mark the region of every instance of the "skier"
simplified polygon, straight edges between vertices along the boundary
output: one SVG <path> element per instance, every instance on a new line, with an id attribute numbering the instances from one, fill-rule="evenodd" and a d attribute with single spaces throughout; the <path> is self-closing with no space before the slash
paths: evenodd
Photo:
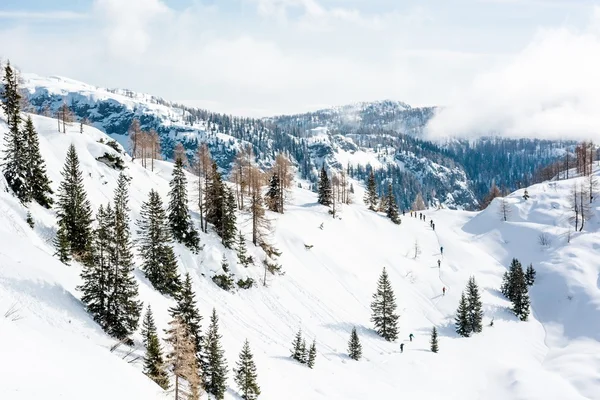
<path id="1" fill-rule="evenodd" d="M 431 218 L 430 223 L 430 227 L 433 227 L 433 221 Z"/>
<path id="2" fill-rule="evenodd" d="M 403 353 L 404 343 L 401 343 L 400 345 L 400 349 L 401 353 Z"/>
<path id="3" fill-rule="evenodd" d="M 441 260 L 438 259 L 437 264 L 438 262 L 438 268 L 442 267 L 441 266 Z"/>
<path id="4" fill-rule="evenodd" d="M 435 230 L 435 224 L 432 224 L 432 228 L 434 232 Z"/>
<path id="5" fill-rule="evenodd" d="M 414 337 L 415 336 L 411 333 L 410 332 L 409 337 L 410 341 L 412 342 L 412 341 Z"/>
<path id="6" fill-rule="evenodd" d="M 445 296 L 446 289 L 447 288 L 443 287 L 443 296 Z"/>
<path id="7" fill-rule="evenodd" d="M 440 250 L 441 255 L 443 255 L 443 245 L 442 247 L 441 245 Z"/>

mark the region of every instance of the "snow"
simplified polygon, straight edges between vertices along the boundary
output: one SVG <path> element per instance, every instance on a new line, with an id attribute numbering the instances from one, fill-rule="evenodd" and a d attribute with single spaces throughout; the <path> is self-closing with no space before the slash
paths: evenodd
<path id="1" fill-rule="evenodd" d="M 234 265 L 235 253 L 224 249 L 213 233 L 200 235 L 204 248 L 197 256 L 177 245 L 181 273 L 191 273 L 205 329 L 210 310 L 215 307 L 220 318 L 223 343 L 231 371 L 246 337 L 250 342 L 256 360 L 263 399 L 489 399 L 600 399 L 600 303 L 598 251 L 600 240 L 598 215 L 566 243 L 569 192 L 574 180 L 539 184 L 528 188 L 531 198 L 525 202 L 519 190 L 507 198 L 513 214 L 507 223 L 500 220 L 497 201 L 481 213 L 444 210 L 426 210 L 427 223 L 405 215 L 398 227 L 382 215 L 367 210 L 362 203 L 362 187 L 355 181 L 355 204 L 342 207 L 339 219 L 332 219 L 325 208 L 316 204 L 316 194 L 295 187 L 284 215 L 270 215 L 276 228 L 274 243 L 282 252 L 283 276 L 268 276 L 268 285 L 229 293 L 217 288 L 209 278 L 220 269 L 220 259 L 225 253 L 237 278 L 249 276 L 261 282 L 261 264 L 247 268 Z M 30 209 L 36 224 L 32 231 L 25 222 L 26 209 L 7 192 L 0 193 L 0 399 L 88 399 L 165 398 L 161 390 L 142 374 L 140 361 L 130 363 L 124 349 L 108 351 L 115 341 L 105 335 L 86 313 L 78 291 L 80 265 L 64 266 L 53 257 L 51 241 L 56 229 L 54 212 L 32 205 Z M 119 172 L 95 160 L 98 156 L 114 150 L 97 141 L 108 137 L 90 126 L 80 135 L 78 126 L 69 127 L 66 134 L 56 133 L 56 120 L 33 116 L 53 187 L 56 191 L 67 147 L 73 142 L 78 151 L 88 196 L 94 208 L 111 200 Z M 526 265 L 532 262 L 538 273 L 537 282 L 531 291 L 533 312 L 528 322 L 519 322 L 507 310 L 509 303 L 499 292 L 501 277 L 513 256 Z M 400 338 L 395 344 L 384 341 L 371 329 L 369 304 L 382 268 L 387 268 L 396 295 L 400 317 Z M 130 199 L 132 225 L 151 187 L 158 191 L 166 203 L 172 163 L 157 161 L 153 172 L 125 156 L 126 172 L 131 178 Z M 458 338 L 452 326 L 461 291 L 473 275 L 481 288 L 485 314 L 483 332 L 471 338 Z M 173 300 L 154 291 L 140 271 L 136 270 L 141 301 L 152 306 L 160 333 L 166 327 Z M 300 327 L 307 341 L 317 340 L 318 357 L 313 371 L 291 360 L 288 353 L 295 334 Z M 346 356 L 347 342 L 355 325 L 363 346 L 363 359 L 357 363 Z M 440 353 L 429 353 L 429 334 L 433 325 L 439 327 Z M 544 231 L 552 240 L 550 247 L 540 247 L 537 236 Z M 230 373 L 228 399 L 237 399 L 236 389 Z M 237 224 L 247 233 L 249 228 L 247 216 L 241 214 Z M 249 252 L 258 260 L 264 257 L 262 251 L 249 244 Z M 20 318 L 2 317 L 14 305 Z M 194 221 L 198 222 L 194 197 L 190 197 Z M 136 334 L 137 349 L 134 355 L 143 354 Z M 429 217 L 435 220 L 436 230 L 429 228 Z M 399 342 L 405 342 L 404 354 L 399 353 Z M 415 240 L 421 253 L 414 258 Z M 0 135 L 7 127 L 0 121 Z"/>

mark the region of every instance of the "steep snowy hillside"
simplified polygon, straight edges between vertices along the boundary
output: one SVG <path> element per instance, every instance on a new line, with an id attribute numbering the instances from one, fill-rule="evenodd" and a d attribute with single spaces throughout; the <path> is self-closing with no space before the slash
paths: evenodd
<path id="1" fill-rule="evenodd" d="M 443 210 L 426 212 L 427 223 L 406 215 L 399 226 L 362 205 L 361 185 L 354 181 L 356 204 L 342 207 L 339 219 L 332 219 L 326 208 L 317 204 L 315 193 L 296 187 L 284 215 L 270 215 L 276 228 L 274 243 L 282 252 L 280 259 L 285 275 L 268 277 L 268 285 L 230 293 L 219 289 L 211 280 L 224 253 L 238 276 L 263 277 L 260 266 L 236 267 L 235 253 L 224 249 L 214 234 L 200 234 L 204 248 L 197 256 L 178 246 L 179 271 L 191 273 L 205 329 L 208 315 L 214 306 L 220 318 L 224 347 L 231 372 L 245 338 L 249 340 L 256 359 L 262 399 L 454 399 L 469 400 L 600 399 L 600 384 L 597 373 L 600 369 L 598 264 L 594 262 L 600 240 L 597 218 L 567 244 L 560 234 L 566 230 L 566 195 L 572 182 L 540 184 L 529 188 L 530 200 L 524 201 L 518 192 L 509 197 L 514 219 L 501 222 L 494 203 L 483 213 Z M 133 362 L 124 349 L 110 353 L 109 348 L 115 341 L 106 336 L 86 313 L 78 291 L 80 265 L 65 266 L 55 260 L 50 242 L 56 230 L 54 212 L 30 206 L 36 228 L 32 231 L 25 222 L 26 209 L 3 189 L 0 193 L 0 375 L 0 398 L 95 399 L 164 398 L 159 388 L 142 374 L 140 360 Z M 98 141 L 109 139 L 100 131 L 87 127 L 81 135 L 78 126 L 69 127 L 66 134 L 57 133 L 54 119 L 33 116 L 54 190 L 58 187 L 66 149 L 73 142 L 78 152 L 89 198 L 95 208 L 112 198 L 118 172 L 96 159 L 106 152 L 117 155 L 116 151 Z M 532 289 L 533 313 L 528 322 L 519 322 L 507 309 L 510 303 L 499 294 L 502 275 L 514 256 L 526 264 L 533 262 L 538 272 L 538 281 Z M 400 339 L 392 344 L 375 335 L 370 320 L 370 302 L 383 266 L 387 269 L 398 302 Z M 150 188 L 156 189 L 165 201 L 173 165 L 159 161 L 153 172 L 122 156 L 131 180 L 130 203 L 133 225 Z M 470 338 L 458 338 L 453 329 L 454 316 L 460 295 L 469 277 L 474 275 L 482 290 L 485 315 L 483 332 Z M 157 293 L 139 270 L 135 271 L 143 303 L 152 305 L 160 332 L 166 328 L 173 300 Z M 317 340 L 317 363 L 312 370 L 289 359 L 291 343 L 299 327 L 308 341 Z M 352 327 L 356 327 L 363 346 L 363 360 L 353 361 L 345 354 Z M 429 352 L 429 333 L 435 325 L 440 331 L 440 353 Z M 553 238 L 550 248 L 540 248 L 536 241 L 542 231 Z M 230 372 L 226 399 L 239 398 Z M 247 216 L 239 215 L 239 227 L 248 230 Z M 19 318 L 3 317 L 14 304 Z M 262 250 L 249 246 L 256 259 L 262 258 Z M 135 335 L 137 355 L 142 355 L 139 335 Z M 435 232 L 430 228 L 429 217 L 435 221 Z M 405 343 L 404 353 L 399 353 L 399 342 Z M 0 121 L 0 135 L 7 127 Z"/>

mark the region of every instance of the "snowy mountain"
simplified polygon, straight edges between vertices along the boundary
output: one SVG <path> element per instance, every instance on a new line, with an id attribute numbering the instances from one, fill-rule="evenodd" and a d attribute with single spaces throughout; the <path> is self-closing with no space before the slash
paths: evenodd
<path id="1" fill-rule="evenodd" d="M 536 170 L 555 161 L 559 155 L 553 149 L 562 148 L 570 143 L 533 140 L 453 141 L 449 143 L 436 143 L 421 139 L 421 134 L 436 108 L 414 108 L 405 103 L 389 100 L 349 105 L 304 114 L 260 119 L 241 118 L 189 107 L 154 96 L 121 89 L 106 89 L 61 77 L 42 77 L 34 74 L 22 73 L 20 85 L 28 104 L 25 110 L 47 116 L 55 116 L 62 105 L 66 103 L 77 121 L 83 121 L 101 130 L 119 142 L 129 151 L 127 132 L 133 120 L 138 119 L 143 130 L 155 130 L 159 133 L 163 155 L 170 159 L 176 143 L 181 142 L 191 157 L 200 142 L 207 143 L 220 168 L 226 172 L 230 170 L 235 155 L 242 145 L 251 144 L 260 165 L 267 166 L 273 162 L 273 154 L 282 151 L 287 152 L 297 165 L 302 178 L 315 183 L 322 163 L 331 168 L 346 168 L 353 178 L 364 181 L 372 168 L 377 170 L 377 183 L 381 194 L 390 182 L 402 209 L 408 209 L 419 192 L 431 206 L 441 204 L 449 208 L 475 209 L 487 192 L 491 181 L 512 190 L 534 181 Z M 487 160 L 483 164 L 478 156 Z"/>
<path id="2" fill-rule="evenodd" d="M 355 203 L 341 207 L 339 218 L 333 220 L 325 207 L 317 204 L 309 182 L 299 178 L 284 214 L 269 214 L 275 226 L 274 243 L 280 250 L 284 276 L 269 276 L 267 285 L 227 293 L 209 279 L 218 271 L 224 254 L 237 277 L 252 277 L 260 281 L 264 272 L 261 266 L 240 267 L 232 250 L 226 250 L 212 231 L 200 234 L 203 249 L 196 255 L 179 245 L 175 246 L 180 273 L 190 272 L 205 330 L 212 307 L 218 312 L 230 372 L 226 399 L 240 398 L 230 373 L 245 338 L 249 340 L 255 356 L 262 399 L 482 399 L 599 399 L 600 341 L 600 296 L 597 251 L 600 241 L 600 207 L 593 201 L 593 216 L 582 232 L 569 234 L 569 195 L 574 183 L 587 178 L 542 183 L 528 187 L 529 199 L 525 201 L 522 189 L 505 198 L 511 213 L 507 222 L 499 217 L 500 199 L 496 199 L 483 213 L 441 209 L 424 211 L 427 222 L 406 215 L 399 226 L 362 205 L 363 189 L 359 181 L 353 181 Z M 109 351 L 116 341 L 107 336 L 86 312 L 77 287 L 80 283 L 80 264 L 62 265 L 55 257 L 51 242 L 57 229 L 55 211 L 29 205 L 36 228 L 31 229 L 26 222 L 27 209 L 7 191 L 5 181 L 0 181 L 0 339 L 0 398 L 19 400 L 38 398 L 53 399 L 166 398 L 161 389 L 141 373 L 141 334 L 135 334 L 133 353 L 125 346 Z M 99 159 L 108 153 L 123 160 L 126 174 L 131 177 L 130 198 L 132 233 L 149 190 L 153 188 L 166 200 L 173 164 L 158 160 L 153 172 L 107 144 L 109 138 L 99 129 L 72 124 L 64 134 L 57 132 L 55 119 L 32 115 L 53 188 L 56 192 L 66 151 L 71 143 L 77 148 L 88 196 L 94 209 L 111 200 L 119 172 Z M 499 293 L 502 277 L 513 257 L 537 269 L 537 281 L 531 289 L 532 313 L 526 322 L 519 321 L 508 309 L 510 303 Z M 386 267 L 398 304 L 400 334 L 397 342 L 386 342 L 372 330 L 370 303 L 382 268 Z M 484 332 L 460 339 L 454 331 L 454 319 L 460 296 L 470 276 L 474 276 L 483 294 Z M 134 270 L 141 302 L 152 307 L 161 336 L 169 320 L 168 309 L 175 301 L 156 292 L 139 269 Z M 307 341 L 316 340 L 318 356 L 313 370 L 290 359 L 293 337 L 300 327 Z M 347 156 L 374 164 L 386 155 L 350 150 L 343 137 L 333 136 L 342 166 Z M 345 354 L 352 327 L 356 327 L 363 347 L 363 359 L 354 362 Z M 120 125 L 100 112 L 105 106 L 124 107 L 109 95 L 91 109 L 103 121 Z M 163 115 L 180 135 L 185 126 L 161 104 L 156 104 L 155 115 Z M 435 325 L 439 332 L 439 354 L 429 352 L 429 333 Z M 250 253 L 258 260 L 265 256 L 262 249 L 249 245 Z M 239 227 L 248 233 L 247 215 L 239 214 Z M 196 202 L 190 198 L 193 221 L 198 225 Z M 0 119 L 0 135 L 5 135 L 7 125 Z M 328 158 L 313 147 L 317 160 Z M 195 179 L 188 175 L 191 193 Z M 99 96 L 99 90 L 90 90 L 91 96 Z M 399 343 L 405 343 L 403 354 L 399 352 Z M 540 246 L 540 235 L 549 239 Z"/>

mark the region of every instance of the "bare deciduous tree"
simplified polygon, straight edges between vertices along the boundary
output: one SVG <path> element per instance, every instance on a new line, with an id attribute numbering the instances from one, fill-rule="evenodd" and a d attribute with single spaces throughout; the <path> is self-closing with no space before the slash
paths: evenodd
<path id="1" fill-rule="evenodd" d="M 503 220 L 503 221 L 507 221 L 509 218 L 511 214 L 511 210 L 510 206 L 505 197 L 500 198 L 499 207 L 499 214 Z"/>
<path id="2" fill-rule="evenodd" d="M 170 367 L 175 379 L 175 385 L 174 390 L 175 396 L 175 400 L 184 400 L 182 399 L 197 400 L 200 398 L 200 375 L 196 358 L 195 349 L 195 345 L 189 334 L 187 327 L 180 317 L 177 317 L 169 323 L 170 328 L 167 331 L 168 336 L 165 341 L 171 345 L 171 350 L 167 355 L 167 363 Z"/>
<path id="3" fill-rule="evenodd" d="M 137 153 L 137 149 L 139 137 L 141 133 L 141 129 L 140 124 L 138 119 L 133 119 L 128 131 L 129 133 L 129 141 L 132 160 L 135 160 Z"/>

